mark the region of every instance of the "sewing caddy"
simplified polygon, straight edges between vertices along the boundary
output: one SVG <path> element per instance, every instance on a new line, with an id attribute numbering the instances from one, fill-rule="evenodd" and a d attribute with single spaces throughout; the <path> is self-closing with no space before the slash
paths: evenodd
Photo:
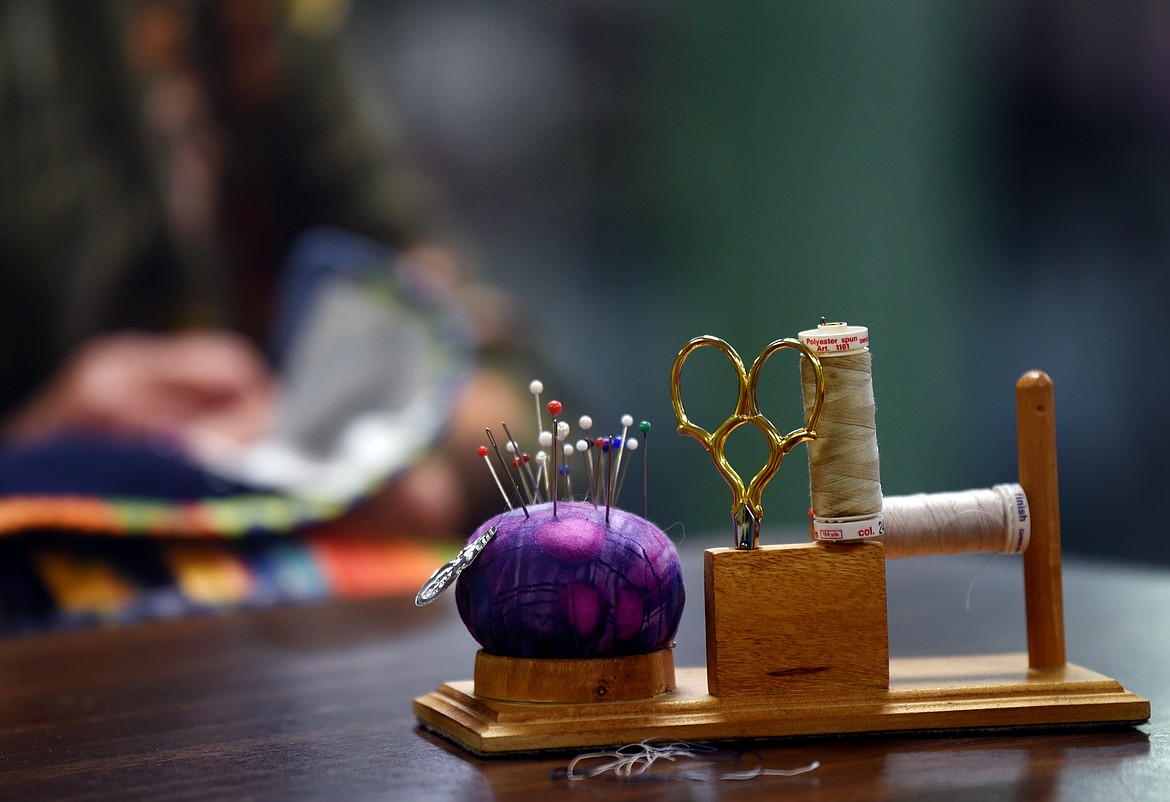
<path id="1" fill-rule="evenodd" d="M 846 734 L 1135 724 L 1149 720 L 1150 703 L 1101 674 L 1065 661 L 1053 382 L 1039 370 L 1026 374 L 1015 384 L 1019 485 L 998 486 L 987 498 L 1005 509 L 1005 543 L 991 550 L 1022 553 L 1027 653 L 904 658 L 889 656 L 885 560 L 901 547 L 893 527 L 899 500 L 887 498 L 885 526 L 879 489 L 876 511 L 822 516 L 813 482 L 814 540 L 808 544 L 759 545 L 760 493 L 793 445 L 808 440 L 813 473 L 813 444 L 831 437 L 828 424 L 818 431 L 818 419 L 834 397 L 833 359 L 840 353 L 868 352 L 865 329 L 823 323 L 817 330 L 770 344 L 748 369 L 732 347 L 715 337 L 696 337 L 679 354 L 672 377 L 672 399 L 680 432 L 700 441 L 733 491 L 734 544 L 703 553 L 707 666 L 675 668 L 670 647 L 640 654 L 582 659 L 526 658 L 477 653 L 473 679 L 447 682 L 412 703 L 419 723 L 481 756 L 626 744 L 654 737 L 696 741 Z M 721 350 L 736 370 L 740 389 L 737 410 L 711 433 L 689 421 L 681 400 L 680 373 L 689 353 L 704 346 Z M 756 401 L 758 373 L 771 354 L 790 349 L 801 352 L 806 424 L 782 436 L 759 411 Z M 744 483 L 722 454 L 729 433 L 745 424 L 754 425 L 769 442 L 770 458 L 750 482 Z M 484 549 L 494 532 L 486 534 L 467 548 Z M 946 530 L 918 534 L 947 542 Z M 455 579 L 450 565 L 438 588 Z"/>

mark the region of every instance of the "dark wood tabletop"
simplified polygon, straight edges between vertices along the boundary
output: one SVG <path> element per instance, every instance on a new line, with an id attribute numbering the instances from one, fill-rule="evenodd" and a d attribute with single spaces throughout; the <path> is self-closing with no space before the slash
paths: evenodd
<path id="1" fill-rule="evenodd" d="M 570 782 L 561 773 L 574 753 L 482 759 L 417 727 L 410 701 L 447 680 L 470 678 L 476 646 L 461 624 L 449 596 L 424 609 L 405 599 L 331 603 L 146 624 L 135 627 L 22 637 L 0 642 L 0 800 L 265 799 L 395 800 L 601 798 L 673 799 L 778 798 L 788 799 L 1109 800 L 1170 798 L 1170 681 L 1170 570 L 1066 558 L 1064 580 L 1068 659 L 1107 675 L 1152 701 L 1152 721 L 1137 727 L 1030 732 L 956 733 L 805 739 L 729 745 L 758 753 L 768 769 L 794 768 L 819 760 L 817 770 L 795 777 L 769 776 L 704 784 L 684 780 L 645 782 L 599 778 Z M 888 565 L 891 654 L 898 656 L 1024 651 L 1023 583 L 1018 558 L 966 556 L 892 562 Z M 680 667 L 704 663 L 700 547 L 719 543 L 693 541 L 682 548 L 691 599 L 678 638 L 676 661 Z"/>

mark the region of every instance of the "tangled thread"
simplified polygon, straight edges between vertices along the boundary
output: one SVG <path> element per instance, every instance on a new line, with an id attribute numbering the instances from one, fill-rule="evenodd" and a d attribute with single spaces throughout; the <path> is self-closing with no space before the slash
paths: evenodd
<path id="1" fill-rule="evenodd" d="M 765 776 L 794 776 L 813 771 L 821 765 L 818 760 L 797 769 L 765 769 L 762 754 L 750 751 L 743 752 L 716 748 L 701 744 L 651 738 L 613 750 L 584 753 L 573 758 L 567 766 L 554 772 L 554 777 L 562 776 L 571 782 L 597 778 L 638 781 L 679 781 L 704 782 L 749 780 Z M 746 758 L 754 759 L 758 764 L 748 769 L 735 769 Z"/>

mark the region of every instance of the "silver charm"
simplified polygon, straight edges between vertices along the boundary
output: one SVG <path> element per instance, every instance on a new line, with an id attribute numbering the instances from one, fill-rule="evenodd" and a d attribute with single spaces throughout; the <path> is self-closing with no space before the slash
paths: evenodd
<path id="1" fill-rule="evenodd" d="M 479 537 L 467 545 L 453 558 L 434 572 L 416 596 L 415 602 L 416 606 L 423 606 L 431 602 L 452 584 L 465 569 L 470 566 L 497 533 L 498 525 L 493 525 Z"/>

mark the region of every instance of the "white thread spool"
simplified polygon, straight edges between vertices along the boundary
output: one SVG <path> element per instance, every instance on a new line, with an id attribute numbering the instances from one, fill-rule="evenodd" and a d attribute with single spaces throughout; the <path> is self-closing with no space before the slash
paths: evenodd
<path id="1" fill-rule="evenodd" d="M 882 532 L 882 498 L 872 382 L 868 328 L 841 323 L 822 323 L 815 329 L 800 332 L 798 336 L 819 358 L 824 376 L 825 400 L 816 430 L 818 437 L 808 443 L 814 539 L 843 540 L 879 537 Z M 803 405 L 807 416 L 815 400 L 815 373 L 809 360 L 801 359 Z"/>
<path id="2" fill-rule="evenodd" d="M 978 552 L 1021 553 L 1027 548 L 1030 538 L 1030 512 L 1025 494 L 1020 484 L 996 484 L 993 488 L 952 492 L 885 497 L 883 510 L 885 557 L 897 559 L 921 556 Z"/>

